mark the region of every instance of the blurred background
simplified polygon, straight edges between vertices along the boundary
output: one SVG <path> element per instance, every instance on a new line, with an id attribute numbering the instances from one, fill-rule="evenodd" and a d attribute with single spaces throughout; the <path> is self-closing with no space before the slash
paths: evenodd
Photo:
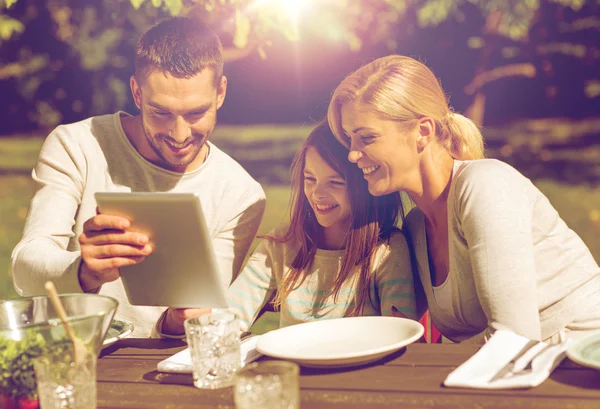
<path id="1" fill-rule="evenodd" d="M 43 140 L 56 125 L 121 110 L 137 114 L 128 86 L 136 40 L 152 23 L 171 15 L 190 15 L 209 25 L 219 34 L 226 48 L 225 72 L 229 81 L 227 98 L 220 112 L 213 141 L 237 160 L 264 186 L 269 201 L 260 232 L 265 233 L 284 219 L 288 201 L 288 171 L 293 155 L 316 121 L 325 114 L 331 92 L 344 76 L 372 59 L 392 53 L 408 55 L 425 62 L 439 78 L 455 110 L 464 113 L 482 126 L 488 155 L 509 162 L 534 181 L 600 261 L 600 54 L 600 0 L 137 0 L 0 0 L 0 185 L 0 299 L 17 296 L 11 282 L 10 253 L 19 240 L 34 187 L 30 174 Z"/>

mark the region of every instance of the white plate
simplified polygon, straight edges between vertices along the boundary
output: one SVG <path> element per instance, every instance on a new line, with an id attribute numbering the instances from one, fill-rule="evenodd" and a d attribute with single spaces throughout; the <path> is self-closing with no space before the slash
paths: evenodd
<path id="1" fill-rule="evenodd" d="M 567 356 L 573 361 L 581 365 L 593 368 L 600 370 L 600 332 L 597 332 L 590 335 L 572 342 L 567 351 Z"/>
<path id="2" fill-rule="evenodd" d="M 119 340 L 125 338 L 133 332 L 134 328 L 133 324 L 128 322 L 117 320 L 112 320 L 111 324 L 104 339 L 103 344 L 103 348 L 107 347 L 113 344 Z"/>
<path id="3" fill-rule="evenodd" d="M 311 367 L 342 367 L 370 363 L 398 350 L 405 346 L 418 340 L 424 334 L 424 328 L 419 322 L 402 318 L 376 316 L 374 317 L 353 317 L 315 321 L 282 328 L 263 334 L 258 341 L 256 348 L 262 354 L 281 359 L 294 361 L 304 366 Z"/>

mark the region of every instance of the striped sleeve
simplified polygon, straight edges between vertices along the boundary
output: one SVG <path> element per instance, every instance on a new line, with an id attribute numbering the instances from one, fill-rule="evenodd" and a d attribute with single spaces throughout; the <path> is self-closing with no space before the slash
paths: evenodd
<path id="1" fill-rule="evenodd" d="M 269 240 L 263 239 L 260 243 L 255 251 L 250 257 L 246 265 L 237 278 L 228 289 L 226 294 L 229 306 L 234 309 L 240 318 L 242 331 L 246 331 L 252 325 L 261 309 L 266 304 L 273 294 L 277 287 L 276 280 L 276 276 L 273 270 L 273 259 L 269 249 L 272 244 Z"/>
<path id="2" fill-rule="evenodd" d="M 380 307 L 381 315 L 388 316 L 392 315 L 392 306 L 409 318 L 416 319 L 416 311 L 414 287 L 411 265 L 411 260 L 407 242 L 403 234 L 399 231 L 393 234 L 389 241 L 389 246 L 385 245 L 380 248 L 379 261 L 376 265 L 375 280 Z"/>

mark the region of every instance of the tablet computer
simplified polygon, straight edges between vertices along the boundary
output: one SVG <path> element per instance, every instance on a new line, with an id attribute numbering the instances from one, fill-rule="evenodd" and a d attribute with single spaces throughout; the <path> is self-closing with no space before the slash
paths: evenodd
<path id="1" fill-rule="evenodd" d="M 225 286 L 220 275 L 211 239 L 202 210 L 199 197 L 194 193 L 97 192 L 95 196 L 100 213 L 121 216 L 131 221 L 131 229 L 147 234 L 155 250 L 140 263 L 120 268 L 121 277 L 129 302 L 133 305 L 178 307 L 185 308 L 224 308 L 228 306 L 225 296 Z"/>

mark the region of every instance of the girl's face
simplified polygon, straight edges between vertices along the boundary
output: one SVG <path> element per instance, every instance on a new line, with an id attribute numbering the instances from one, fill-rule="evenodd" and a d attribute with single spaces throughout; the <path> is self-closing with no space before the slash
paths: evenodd
<path id="1" fill-rule="evenodd" d="M 356 164 L 362 171 L 364 176 L 368 183 L 369 192 L 376 197 L 400 190 L 411 190 L 411 181 L 418 170 L 418 158 L 415 131 L 408 130 L 401 124 L 395 121 L 383 119 L 376 114 L 356 104 L 345 104 L 341 110 L 342 127 L 347 137 L 346 143 L 350 150 L 348 157 L 349 161 Z"/>
<path id="2" fill-rule="evenodd" d="M 314 213 L 319 224 L 326 229 L 338 229 L 342 235 L 348 230 L 351 218 L 351 207 L 345 180 L 322 158 L 314 147 L 308 147 L 306 154 L 304 172 L 304 193 Z"/>

